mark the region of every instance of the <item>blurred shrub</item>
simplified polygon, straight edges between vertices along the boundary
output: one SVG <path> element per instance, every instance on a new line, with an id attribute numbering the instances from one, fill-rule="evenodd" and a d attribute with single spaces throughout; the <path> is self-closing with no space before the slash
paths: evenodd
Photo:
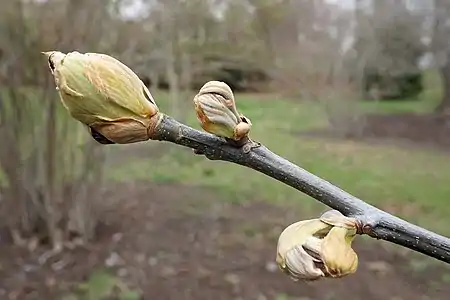
<path id="1" fill-rule="evenodd" d="M 393 76 L 388 74 L 372 73 L 366 74 L 364 81 L 365 92 L 369 99 L 374 100 L 392 100 L 416 98 L 423 90 L 423 75 L 419 72 L 413 72 Z"/>
<path id="2" fill-rule="evenodd" d="M 19 244 L 30 238 L 36 238 L 43 243 L 47 241 L 60 249 L 65 241 L 77 237 L 86 242 L 93 238 L 98 218 L 99 208 L 98 204 L 103 202 L 101 198 L 102 170 L 104 159 L 104 150 L 92 141 L 85 128 L 68 117 L 52 90 L 38 89 L 12 89 L 4 88 L 0 94 L 1 107 L 0 118 L 0 164 L 4 177 L 0 190 L 3 195 L 0 209 L 2 224 L 10 229 L 14 241 Z"/>
<path id="3" fill-rule="evenodd" d="M 206 81 L 217 80 L 227 83 L 235 92 L 264 92 L 269 78 L 265 71 L 263 69 L 253 65 L 247 61 L 235 61 L 231 59 L 219 58 L 206 58 L 205 66 L 193 74 L 192 75 L 190 88 L 196 90 L 200 89 Z M 159 89 L 164 90 L 169 90 L 169 84 L 167 78 L 161 73 L 157 84 Z M 150 86 L 154 86 L 150 78 L 142 76 L 144 83 Z"/>
<path id="4" fill-rule="evenodd" d="M 105 22 L 109 22 L 107 7 L 83 0 L 71 1 L 32 1 L 31 2 L 9 1 L 3 3 L 0 12 L 0 146 L 0 169 L 2 174 L 0 184 L 0 226 L 8 228 L 15 243 L 20 244 L 50 243 L 58 251 L 70 239 L 85 242 L 93 239 L 100 212 L 100 205 L 105 203 L 102 198 L 102 183 L 105 148 L 95 143 L 82 125 L 69 117 L 59 100 L 45 58 L 39 51 L 53 50 L 57 49 L 64 51 L 76 49 L 82 51 L 88 47 L 93 52 L 98 51 L 89 45 L 101 45 L 107 47 L 111 41 L 102 31 Z M 100 20 L 95 27 L 89 25 L 96 20 Z M 77 26 L 73 26 L 74 20 L 78 20 Z"/>

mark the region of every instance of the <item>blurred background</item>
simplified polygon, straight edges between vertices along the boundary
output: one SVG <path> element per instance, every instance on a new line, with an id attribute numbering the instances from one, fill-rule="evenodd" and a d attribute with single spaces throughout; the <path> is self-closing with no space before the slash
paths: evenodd
<path id="1" fill-rule="evenodd" d="M 61 299 L 65 300 L 136 299 L 239 299 L 243 300 L 382 299 L 447 299 L 450 291 L 450 269 L 446 264 L 391 244 L 362 237 L 355 242 L 360 261 L 358 273 L 340 280 L 323 280 L 312 283 L 295 283 L 276 269 L 275 260 L 277 239 L 283 228 L 296 221 L 315 217 L 328 208 L 291 188 L 253 170 L 225 162 L 210 161 L 178 146 L 160 142 L 104 146 L 94 143 L 84 127 L 69 117 L 59 101 L 43 52 L 52 50 L 108 53 L 130 66 L 150 89 L 161 110 L 198 129 L 191 100 L 201 86 L 209 80 L 224 80 L 234 89 L 239 110 L 253 121 L 251 136 L 280 155 L 382 209 L 444 235 L 450 235 L 450 2 L 446 0 L 53 0 L 0 0 L 0 299 Z"/>

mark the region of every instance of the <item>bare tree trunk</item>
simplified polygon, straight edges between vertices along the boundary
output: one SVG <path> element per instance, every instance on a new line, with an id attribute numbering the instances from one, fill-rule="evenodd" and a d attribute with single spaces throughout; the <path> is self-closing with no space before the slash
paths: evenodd
<path id="1" fill-rule="evenodd" d="M 450 5 L 449 5 L 447 0 L 435 0 L 434 3 L 433 27 L 432 34 L 431 49 L 438 61 L 439 73 L 441 77 L 443 89 L 442 99 L 435 109 L 435 112 L 443 116 L 450 111 L 450 50 L 448 44 L 448 39 L 450 31 L 446 25 L 449 20 Z M 442 64 L 440 58 L 444 58 L 444 63 Z"/>
<path id="2" fill-rule="evenodd" d="M 160 75 L 158 71 L 152 71 L 150 75 L 151 85 L 150 87 L 154 89 L 154 90 L 158 90 L 160 85 Z"/>
<path id="3" fill-rule="evenodd" d="M 56 131 L 56 104 L 53 98 L 49 96 L 48 103 L 47 129 L 46 146 L 46 177 L 45 202 L 47 217 L 48 217 L 47 221 L 48 231 L 50 235 L 53 248 L 57 251 L 62 250 L 63 237 L 61 232 L 61 228 L 58 228 L 59 223 L 63 210 L 59 207 L 61 204 L 61 199 L 57 196 L 55 183 L 56 161 L 56 149 L 57 145 L 56 138 L 57 138 Z"/>
<path id="4" fill-rule="evenodd" d="M 443 90 L 442 100 L 441 101 L 436 108 L 436 112 L 442 114 L 446 114 L 447 112 L 450 116 L 450 51 L 447 55 L 447 60 L 446 62 L 439 70 L 440 75 L 442 80 Z"/>
<path id="5" fill-rule="evenodd" d="M 180 97 L 179 80 L 179 76 L 176 70 L 176 57 L 174 51 L 174 45 L 173 41 L 168 43 L 166 58 L 166 74 L 168 81 L 169 85 L 169 89 L 171 108 L 171 113 L 175 118 L 180 118 L 181 114 L 181 110 L 179 105 Z"/>

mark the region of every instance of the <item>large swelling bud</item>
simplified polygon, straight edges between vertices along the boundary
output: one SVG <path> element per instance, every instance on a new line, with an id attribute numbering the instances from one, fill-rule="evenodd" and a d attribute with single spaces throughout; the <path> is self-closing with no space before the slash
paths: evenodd
<path id="1" fill-rule="evenodd" d="M 152 131 L 158 119 L 158 108 L 150 92 L 137 75 L 128 67 L 113 57 L 104 54 L 71 52 L 66 54 L 57 51 L 43 52 L 48 58 L 49 67 L 53 76 L 63 104 L 72 117 L 89 127 L 93 137 L 101 143 L 113 143 L 124 144 L 144 141 L 150 139 Z"/>

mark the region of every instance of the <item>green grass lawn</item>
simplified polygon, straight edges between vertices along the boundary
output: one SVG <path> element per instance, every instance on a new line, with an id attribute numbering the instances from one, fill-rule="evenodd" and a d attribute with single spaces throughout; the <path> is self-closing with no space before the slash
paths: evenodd
<path id="1" fill-rule="evenodd" d="M 450 214 L 450 206 L 447 204 L 450 198 L 450 155 L 431 151 L 380 144 L 375 145 L 348 141 L 332 140 L 294 135 L 293 132 L 326 126 L 326 117 L 319 106 L 310 102 L 292 101 L 274 98 L 261 100 L 257 96 L 237 95 L 238 109 L 252 120 L 253 126 L 251 133 L 252 138 L 261 142 L 278 154 L 311 172 L 333 183 L 368 202 L 428 228 L 449 235 L 450 231 L 446 220 Z M 117 180 L 148 180 L 164 182 L 174 182 L 211 187 L 222 193 L 231 201 L 244 201 L 258 199 L 280 204 L 289 203 L 299 204 L 307 215 L 312 216 L 325 207 L 316 201 L 283 184 L 255 171 L 234 164 L 208 160 L 201 156 L 194 155 L 175 145 L 167 145 L 171 151 L 157 159 L 142 159 L 129 161 L 111 170 L 111 178 Z M 360 110 L 380 113 L 421 111 L 425 112 L 434 104 L 437 93 L 429 89 L 423 96 L 422 101 L 405 100 L 382 103 L 364 102 L 358 104 Z M 162 111 L 167 111 L 168 99 L 166 94 L 153 92 Z M 187 123 L 195 128 L 199 129 L 193 110 L 189 114 Z M 152 151 L 151 143 L 142 146 Z"/>

